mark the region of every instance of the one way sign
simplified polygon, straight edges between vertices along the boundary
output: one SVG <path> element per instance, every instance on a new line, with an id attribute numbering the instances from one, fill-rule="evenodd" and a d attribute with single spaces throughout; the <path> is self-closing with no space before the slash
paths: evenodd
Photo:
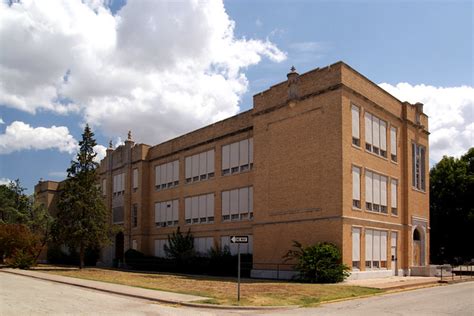
<path id="1" fill-rule="evenodd" d="M 231 243 L 248 243 L 248 236 L 231 236 L 230 239 Z"/>

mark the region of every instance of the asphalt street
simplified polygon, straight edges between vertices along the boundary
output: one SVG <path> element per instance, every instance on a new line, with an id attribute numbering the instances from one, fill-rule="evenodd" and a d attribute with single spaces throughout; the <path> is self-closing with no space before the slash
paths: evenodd
<path id="1" fill-rule="evenodd" d="M 474 315 L 474 282 L 421 289 L 354 300 L 327 304 L 314 308 L 303 308 L 295 310 L 265 311 L 231 311 L 191 308 L 159 304 L 148 301 L 95 291 L 57 283 L 4 273 L 0 273 L 0 315 L 137 315 L 281 315 L 415 315 L 419 316 L 426 315 L 432 316 L 443 315 Z"/>

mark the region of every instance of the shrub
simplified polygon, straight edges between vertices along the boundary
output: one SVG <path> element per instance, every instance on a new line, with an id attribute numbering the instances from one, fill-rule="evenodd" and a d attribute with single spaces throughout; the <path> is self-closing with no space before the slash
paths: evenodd
<path id="1" fill-rule="evenodd" d="M 36 261 L 35 255 L 32 253 L 27 249 L 19 249 L 14 252 L 10 258 L 8 258 L 6 262 L 10 267 L 15 268 L 24 269 L 28 269 L 32 266 L 35 265 Z"/>
<path id="2" fill-rule="evenodd" d="M 30 231 L 30 230 L 26 225 L 20 224 L 0 224 L 0 246 L 7 264 L 13 267 L 20 267 L 25 270 L 35 264 L 36 258 L 40 245 L 38 237 Z"/>
<path id="3" fill-rule="evenodd" d="M 289 250 L 288 252 L 284 257 L 286 261 L 293 259 L 297 261 L 295 268 L 299 273 L 298 277 L 302 282 L 319 283 L 332 283 L 341 282 L 349 276 L 348 267 L 341 263 L 342 256 L 339 249 L 333 244 L 325 242 L 310 246 L 304 248 L 299 242 L 295 241 L 293 246 L 297 250 Z"/>
<path id="4" fill-rule="evenodd" d="M 179 226 L 176 232 L 173 232 L 171 236 L 168 234 L 168 244 L 164 246 L 164 250 L 168 258 L 174 260 L 177 266 L 180 267 L 187 264 L 190 259 L 195 256 L 194 247 L 194 238 L 189 229 L 184 236 L 181 232 Z"/>

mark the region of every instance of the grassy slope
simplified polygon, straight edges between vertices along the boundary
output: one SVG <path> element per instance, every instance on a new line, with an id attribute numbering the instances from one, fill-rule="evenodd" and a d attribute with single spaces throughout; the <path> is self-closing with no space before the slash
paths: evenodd
<path id="1" fill-rule="evenodd" d="M 204 303 L 232 305 L 236 305 L 237 284 L 235 278 L 223 278 L 204 276 L 179 275 L 159 273 L 140 273 L 117 271 L 105 269 L 90 268 L 81 270 L 55 271 L 47 271 L 49 273 L 72 277 L 101 281 L 151 289 L 210 297 Z M 241 282 L 241 305 L 261 306 L 284 305 L 292 305 L 313 306 L 321 302 L 345 298 L 354 297 L 379 293 L 377 289 L 335 284 L 305 284 L 292 282 L 268 281 L 246 279 Z"/>

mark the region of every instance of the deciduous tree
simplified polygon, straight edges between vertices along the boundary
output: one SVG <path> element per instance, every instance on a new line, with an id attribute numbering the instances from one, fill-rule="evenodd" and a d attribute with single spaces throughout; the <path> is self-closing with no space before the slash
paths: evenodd
<path id="1" fill-rule="evenodd" d="M 453 157 L 446 156 L 433 167 L 430 172 L 430 220 L 431 260 L 434 262 L 443 262 L 468 261 L 474 258 L 474 247 L 471 242 L 474 238 L 474 148 L 471 148 L 465 155 L 458 159 Z"/>

